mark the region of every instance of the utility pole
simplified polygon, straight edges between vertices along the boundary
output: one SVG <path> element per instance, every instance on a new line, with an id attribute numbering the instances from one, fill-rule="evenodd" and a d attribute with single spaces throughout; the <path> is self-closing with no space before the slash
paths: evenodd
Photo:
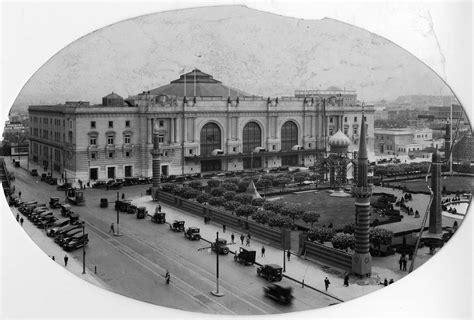
<path id="1" fill-rule="evenodd" d="M 216 290 L 211 291 L 211 293 L 215 296 L 219 297 L 223 296 L 223 294 L 219 292 L 219 249 L 218 244 L 219 232 L 216 232 L 216 240 L 215 244 L 216 258 Z"/>

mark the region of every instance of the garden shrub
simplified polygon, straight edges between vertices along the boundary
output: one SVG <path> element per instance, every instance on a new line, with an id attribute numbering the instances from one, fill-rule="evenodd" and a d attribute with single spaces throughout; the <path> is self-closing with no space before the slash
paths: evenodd
<path id="1" fill-rule="evenodd" d="M 265 203 L 265 199 L 261 198 L 256 198 L 252 200 L 251 203 L 254 206 L 260 207 Z"/>
<path id="2" fill-rule="evenodd" d="M 319 214 L 314 211 L 306 211 L 308 212 L 304 212 L 302 216 L 302 220 L 306 223 L 311 223 L 311 228 L 313 228 L 313 224 L 319 220 L 320 216 L 320 214 Z"/>
<path id="3" fill-rule="evenodd" d="M 207 181 L 207 185 L 212 189 L 212 188 L 216 188 L 219 187 L 220 183 L 218 180 L 215 180 L 211 179 Z"/>
<path id="4" fill-rule="evenodd" d="M 209 201 L 207 202 L 211 205 L 216 206 L 223 206 L 226 201 L 224 197 L 210 197 Z"/>
<path id="5" fill-rule="evenodd" d="M 163 184 L 162 186 L 162 190 L 165 192 L 169 193 L 173 193 L 174 190 L 176 185 L 172 184 Z"/>
<path id="6" fill-rule="evenodd" d="M 230 201 L 234 199 L 236 195 L 236 192 L 234 191 L 228 191 L 224 193 L 223 196 L 227 201 Z"/>
<path id="7" fill-rule="evenodd" d="M 226 210 L 233 211 L 240 206 L 241 206 L 241 203 L 236 201 L 226 201 L 223 206 Z"/>
<path id="8" fill-rule="evenodd" d="M 264 211 L 259 210 L 252 215 L 252 219 L 257 222 L 262 224 L 266 224 L 267 223 L 269 218 L 275 214 L 273 212 L 262 210 Z"/>
<path id="9" fill-rule="evenodd" d="M 252 196 L 247 194 L 237 194 L 234 198 L 234 200 L 239 202 L 244 205 L 246 205 L 250 204 L 252 200 Z"/>
<path id="10" fill-rule="evenodd" d="M 201 195 L 201 192 L 198 190 L 191 188 L 184 188 L 183 195 L 182 193 L 183 198 L 188 199 L 196 198 L 197 196 Z"/>
<path id="11" fill-rule="evenodd" d="M 195 189 L 200 190 L 200 189 L 202 186 L 202 185 L 201 181 L 191 181 L 189 184 L 190 187 Z"/>
<path id="12" fill-rule="evenodd" d="M 268 225 L 272 227 L 278 227 L 291 228 L 293 225 L 292 220 L 291 218 L 287 216 L 283 216 L 276 214 L 271 216 L 268 219 Z"/>
<path id="13" fill-rule="evenodd" d="M 223 196 L 223 195 L 226 191 L 226 189 L 222 187 L 218 187 L 213 189 L 212 189 L 210 193 L 211 195 L 215 197 L 219 197 Z"/>
<path id="14" fill-rule="evenodd" d="M 310 229 L 308 233 L 308 239 L 311 241 L 318 241 L 322 242 L 331 241 L 335 234 L 336 233 L 334 229 L 332 228 L 319 227 L 315 227 L 315 228 Z"/>
<path id="15" fill-rule="evenodd" d="M 230 191 L 234 191 L 235 193 L 238 189 L 238 186 L 236 184 L 230 183 L 225 183 L 221 186 L 226 189 L 224 190 Z"/>
<path id="16" fill-rule="evenodd" d="M 345 250 L 348 248 L 354 248 L 355 244 L 355 239 L 354 235 L 350 234 L 343 233 L 339 233 L 335 235 L 334 236 L 331 241 L 334 248 L 338 249 Z"/>
<path id="17" fill-rule="evenodd" d="M 257 208 L 247 204 L 245 205 L 240 205 L 237 209 L 236 207 L 235 213 L 239 216 L 243 216 L 247 218 L 250 216 L 252 216 L 257 210 Z"/>
<path id="18" fill-rule="evenodd" d="M 196 197 L 196 201 L 200 203 L 204 203 L 208 202 L 211 197 L 211 195 L 206 193 L 204 194 L 200 194 L 200 195 Z"/>

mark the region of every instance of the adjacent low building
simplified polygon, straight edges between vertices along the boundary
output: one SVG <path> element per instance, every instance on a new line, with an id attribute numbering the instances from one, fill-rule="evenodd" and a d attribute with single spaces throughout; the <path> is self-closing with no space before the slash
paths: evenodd
<path id="1" fill-rule="evenodd" d="M 59 105 L 36 105 L 28 107 L 31 126 L 30 137 L 30 161 L 49 167 L 55 172 L 63 173 L 69 181 L 89 181 L 128 177 L 150 177 L 152 170 L 151 162 L 152 132 L 156 124 L 159 129 L 160 148 L 162 152 L 161 171 L 165 175 L 189 174 L 214 171 L 229 171 L 286 166 L 310 166 L 328 150 L 328 138 L 339 130 L 344 131 L 351 141 L 349 152 L 357 150 L 361 119 L 361 107 L 357 105 L 355 93 L 332 89 L 324 92 L 298 91 L 295 97 L 269 97 L 253 96 L 240 90 L 229 88 L 211 76 L 198 70 L 194 70 L 164 86 L 123 99 L 116 92 L 104 97 L 101 105 L 92 105 L 87 102 L 69 102 Z M 367 105 L 365 113 L 368 136 L 373 137 L 374 109 Z M 373 145 L 373 140 L 369 137 L 367 145 Z"/>

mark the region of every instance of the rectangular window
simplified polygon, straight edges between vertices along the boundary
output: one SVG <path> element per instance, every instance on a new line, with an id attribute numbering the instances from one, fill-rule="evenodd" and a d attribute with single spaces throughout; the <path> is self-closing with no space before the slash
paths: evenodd
<path id="1" fill-rule="evenodd" d="M 130 157 L 130 152 L 128 151 L 126 151 L 125 155 L 126 157 Z"/>
<path id="2" fill-rule="evenodd" d="M 166 150 L 164 153 L 165 158 L 166 157 L 168 156 L 168 152 Z"/>
<path id="3" fill-rule="evenodd" d="M 358 132 L 357 128 L 354 128 L 353 130 L 353 134 L 357 134 Z"/>
<path id="4" fill-rule="evenodd" d="M 124 143 L 126 144 L 130 144 L 131 138 L 131 136 L 129 135 L 125 135 L 124 138 Z"/>
<path id="5" fill-rule="evenodd" d="M 236 152 L 237 150 L 237 148 L 235 147 L 233 147 L 233 152 Z"/>
<path id="6" fill-rule="evenodd" d="M 108 127 L 111 128 L 113 128 L 113 121 L 109 121 L 108 123 Z"/>
<path id="7" fill-rule="evenodd" d="M 126 128 L 130 127 L 130 122 L 131 121 L 127 120 L 125 122 L 125 127 L 128 127 Z"/>
<path id="8" fill-rule="evenodd" d="M 95 159 L 96 158 L 96 154 L 95 153 L 91 153 L 91 159 Z"/>
<path id="9" fill-rule="evenodd" d="M 112 145 L 114 144 L 114 136 L 107 136 L 107 144 Z"/>
<path id="10" fill-rule="evenodd" d="M 311 148 L 312 146 L 312 144 L 310 142 L 308 145 L 308 148 Z"/>
<path id="11" fill-rule="evenodd" d="M 330 123 L 333 123 L 333 119 L 334 118 L 330 117 Z"/>
<path id="12" fill-rule="evenodd" d="M 94 137 L 90 137 L 90 145 L 96 145 L 96 136 L 92 136 Z"/>
<path id="13" fill-rule="evenodd" d="M 108 155 L 109 158 L 113 158 L 114 154 L 113 152 L 109 152 Z"/>
<path id="14" fill-rule="evenodd" d="M 189 149 L 189 154 L 192 155 L 193 153 L 193 149 Z"/>
<path id="15" fill-rule="evenodd" d="M 344 122 L 347 122 L 347 117 L 344 117 Z"/>
<path id="16" fill-rule="evenodd" d="M 333 130 L 331 127 L 329 130 L 329 135 L 332 136 L 333 134 Z"/>
<path id="17" fill-rule="evenodd" d="M 159 120 L 159 126 L 162 127 L 164 126 L 164 121 L 163 120 Z"/>
<path id="18" fill-rule="evenodd" d="M 163 135 L 159 135 L 158 138 L 158 142 L 160 143 L 164 143 L 164 136 Z"/>
<path id="19" fill-rule="evenodd" d="M 96 129 L 96 121 L 91 121 L 90 127 L 92 128 L 90 129 Z"/>
<path id="20" fill-rule="evenodd" d="M 276 150 L 276 145 L 272 145 L 272 149 L 275 150 Z"/>
<path id="21" fill-rule="evenodd" d="M 354 117 L 354 122 L 357 122 L 357 117 Z"/>
<path id="22" fill-rule="evenodd" d="M 348 135 L 348 129 L 346 128 L 344 128 L 344 134 L 347 135 Z"/>

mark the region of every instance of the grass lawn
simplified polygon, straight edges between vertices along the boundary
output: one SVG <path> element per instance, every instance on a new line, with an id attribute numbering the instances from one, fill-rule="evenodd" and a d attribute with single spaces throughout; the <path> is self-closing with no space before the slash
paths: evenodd
<path id="1" fill-rule="evenodd" d="M 469 190 L 474 193 L 474 177 L 470 177 L 448 176 L 442 178 L 442 186 L 446 186 L 447 191 L 451 191 L 454 192 L 458 190 L 460 191 L 465 190 Z M 429 192 L 426 186 L 425 180 L 410 180 L 412 181 L 395 182 L 390 185 L 399 185 L 406 186 L 410 191 L 415 192 L 423 191 L 425 192 Z"/>
<path id="2" fill-rule="evenodd" d="M 342 228 L 345 224 L 355 223 L 355 199 L 351 197 L 342 198 L 340 197 L 331 197 L 327 191 L 320 191 L 317 193 L 311 192 L 299 194 L 289 194 L 282 196 L 280 200 L 287 203 L 299 204 L 305 211 L 314 211 L 320 214 L 320 218 L 318 222 L 314 224 L 319 226 L 333 224 L 335 228 Z M 301 220 L 297 220 L 296 222 L 301 225 L 310 226 L 310 225 Z M 372 214 L 371 221 L 378 218 Z"/>

